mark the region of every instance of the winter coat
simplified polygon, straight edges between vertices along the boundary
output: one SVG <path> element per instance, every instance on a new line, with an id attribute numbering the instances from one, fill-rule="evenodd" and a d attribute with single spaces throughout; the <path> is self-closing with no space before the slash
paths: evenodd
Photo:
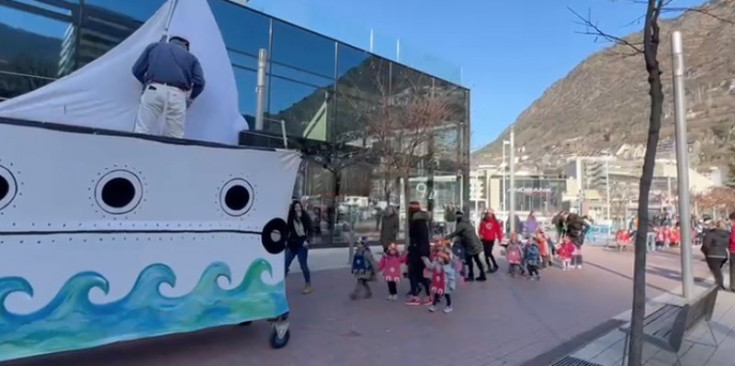
<path id="1" fill-rule="evenodd" d="M 410 242 L 408 248 L 408 262 L 416 262 L 421 261 L 421 257 L 426 257 L 430 256 L 430 248 L 429 219 L 429 215 L 424 211 L 416 211 L 411 217 L 409 225 L 409 230 Z"/>
<path id="2" fill-rule="evenodd" d="M 395 212 L 389 215 L 383 215 L 381 221 L 380 242 L 384 250 L 388 247 L 387 246 L 396 241 L 400 225 L 398 216 Z"/>
<path id="3" fill-rule="evenodd" d="M 502 226 L 498 221 L 494 215 L 482 221 L 479 228 L 479 234 L 482 240 L 492 242 L 496 240 L 502 241 L 503 237 L 503 233 Z"/>
<path id="4" fill-rule="evenodd" d="M 465 254 L 469 256 L 473 256 L 481 253 L 483 249 L 482 245 L 476 233 L 474 228 L 470 222 L 463 219 L 457 221 L 456 231 L 446 236 L 450 239 L 455 237 L 459 238 L 461 243 L 465 250 Z"/>
<path id="5" fill-rule="evenodd" d="M 457 272 L 451 262 L 446 264 L 436 261 L 429 261 L 426 257 L 424 260 L 426 267 L 431 273 L 431 293 L 440 295 L 447 294 L 451 294 L 456 289 L 457 279 Z"/>
<path id="6" fill-rule="evenodd" d="M 729 250 L 731 253 L 735 253 L 735 225 L 733 225 L 732 229 L 731 227 L 729 242 Z"/>
<path id="7" fill-rule="evenodd" d="M 566 241 L 562 243 L 557 252 L 558 256 L 562 259 L 572 259 L 573 254 L 576 249 L 576 246 L 570 241 Z"/>
<path id="8" fill-rule="evenodd" d="M 378 265 L 378 270 L 382 272 L 384 279 L 388 282 L 399 282 L 402 276 L 401 265 L 406 262 L 406 255 L 392 255 L 384 254 L 381 259 Z"/>
<path id="9" fill-rule="evenodd" d="M 356 250 L 353 258 L 352 271 L 353 275 L 358 279 L 373 281 L 375 280 L 379 266 L 376 262 L 368 246 L 359 246 Z"/>
<path id="10" fill-rule="evenodd" d="M 523 228 L 526 234 L 530 236 L 534 234 L 538 228 L 539 225 L 535 217 L 531 217 L 527 219 Z"/>
<path id="11" fill-rule="evenodd" d="M 703 240 L 703 244 L 701 249 L 706 258 L 720 258 L 724 259 L 727 258 L 730 239 L 730 234 L 728 231 L 720 229 L 713 229 L 706 233 Z"/>
<path id="12" fill-rule="evenodd" d="M 521 264 L 523 257 L 522 249 L 519 243 L 510 243 L 506 250 L 506 256 L 509 264 Z"/>
<path id="13" fill-rule="evenodd" d="M 287 225 L 288 227 L 288 232 L 287 247 L 293 251 L 297 251 L 303 247 L 304 243 L 310 239 L 312 235 L 313 231 L 312 221 L 307 213 L 303 212 L 300 220 L 302 224 L 304 230 L 305 236 L 300 236 L 296 233 L 294 221 L 297 219 L 290 217 L 288 219 Z"/>

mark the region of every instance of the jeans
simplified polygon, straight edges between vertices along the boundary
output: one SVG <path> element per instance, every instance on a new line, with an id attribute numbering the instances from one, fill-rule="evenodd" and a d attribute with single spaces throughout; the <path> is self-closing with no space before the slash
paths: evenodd
<path id="1" fill-rule="evenodd" d="M 707 258 L 707 263 L 709 268 L 715 279 L 716 284 L 721 288 L 725 287 L 724 286 L 724 280 L 722 272 L 722 267 L 727 260 L 726 258 Z"/>
<path id="2" fill-rule="evenodd" d="M 656 250 L 656 233 L 647 233 L 646 242 L 647 252 L 652 252 Z"/>
<path id="3" fill-rule="evenodd" d="M 537 276 L 539 275 L 538 268 L 536 265 L 532 265 L 528 264 L 527 267 L 529 276 Z"/>
<path id="4" fill-rule="evenodd" d="M 135 123 L 134 132 L 139 133 L 155 135 L 160 135 L 178 138 L 183 138 L 185 133 L 185 122 L 187 107 L 187 93 L 175 87 L 156 83 L 152 83 L 146 87 L 141 97 Z M 161 127 L 159 121 L 162 114 L 165 126 Z"/>
<path id="5" fill-rule="evenodd" d="M 286 262 L 285 264 L 286 274 L 288 274 L 291 264 L 294 258 L 298 257 L 298 261 L 304 277 L 305 282 L 307 285 L 311 284 L 310 277 L 310 273 L 307 262 L 308 258 L 308 248 L 303 246 L 295 250 L 291 248 L 286 247 L 285 258 Z"/>

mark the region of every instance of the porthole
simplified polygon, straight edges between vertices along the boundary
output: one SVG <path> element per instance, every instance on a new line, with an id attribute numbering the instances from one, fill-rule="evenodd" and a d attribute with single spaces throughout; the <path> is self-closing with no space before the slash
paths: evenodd
<path id="1" fill-rule="evenodd" d="M 133 173 L 126 170 L 114 170 L 104 175 L 98 182 L 95 191 L 95 195 L 96 201 L 100 208 L 108 213 L 117 215 L 129 213 L 137 207 L 141 201 L 142 195 L 142 185 L 140 179 Z"/>
<path id="2" fill-rule="evenodd" d="M 271 220 L 265 225 L 261 234 L 261 242 L 266 251 L 272 254 L 278 254 L 284 251 L 285 249 L 286 242 L 288 231 L 287 223 L 281 218 L 277 218 Z"/>
<path id="3" fill-rule="evenodd" d="M 0 166 L 0 210 L 6 208 L 14 199 L 17 193 L 17 183 L 13 174 L 9 170 L 2 166 Z"/>
<path id="4" fill-rule="evenodd" d="M 221 188 L 220 195 L 220 204 L 225 213 L 231 216 L 241 216 L 248 212 L 252 206 L 254 200 L 253 189 L 251 185 L 247 181 L 238 178 L 229 181 Z"/>

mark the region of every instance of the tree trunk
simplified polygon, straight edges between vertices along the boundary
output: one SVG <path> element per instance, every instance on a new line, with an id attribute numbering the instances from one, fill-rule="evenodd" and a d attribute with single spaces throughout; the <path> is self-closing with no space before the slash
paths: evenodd
<path id="1" fill-rule="evenodd" d="M 659 36 L 658 17 L 662 4 L 662 0 L 649 0 L 644 31 L 644 56 L 646 68 L 648 75 L 650 106 L 649 126 L 646 149 L 640 182 L 638 204 L 638 216 L 639 222 L 636 233 L 635 246 L 634 277 L 633 293 L 628 366 L 642 366 L 643 331 L 646 297 L 646 276 L 645 271 L 646 263 L 648 220 L 649 195 L 652 181 L 660 128 L 664 95 L 662 90 L 660 66 L 657 57 L 660 40 Z"/>

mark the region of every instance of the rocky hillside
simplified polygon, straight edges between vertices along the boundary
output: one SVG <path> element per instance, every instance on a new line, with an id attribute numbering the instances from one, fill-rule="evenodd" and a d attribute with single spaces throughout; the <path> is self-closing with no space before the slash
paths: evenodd
<path id="1" fill-rule="evenodd" d="M 614 152 L 624 145 L 645 144 L 648 121 L 648 88 L 642 55 L 628 56 L 630 49 L 621 45 L 615 45 L 590 56 L 562 79 L 555 83 L 516 119 L 516 146 L 525 147 L 525 153 L 530 160 L 553 165 L 566 155 L 575 154 L 594 155 L 608 149 Z M 689 140 L 697 146 L 693 163 L 723 165 L 728 157 L 728 147 L 735 143 L 735 0 L 714 0 L 703 7 L 707 13 L 690 12 L 662 24 L 662 41 L 659 58 L 663 71 L 665 98 L 662 140 L 665 145 L 674 137 L 673 95 L 671 83 L 670 31 L 681 30 L 684 40 L 688 110 Z M 507 129 L 499 139 L 473 153 L 473 165 L 500 162 L 502 139 L 508 135 Z M 641 34 L 633 34 L 628 39 L 640 40 Z"/>

